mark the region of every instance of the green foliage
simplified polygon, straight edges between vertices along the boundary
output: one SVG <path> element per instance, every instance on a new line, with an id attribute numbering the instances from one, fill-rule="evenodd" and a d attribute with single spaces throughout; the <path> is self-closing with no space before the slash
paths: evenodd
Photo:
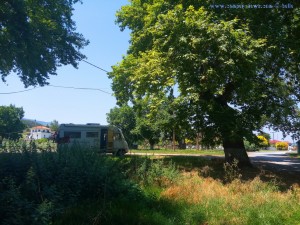
<path id="1" fill-rule="evenodd" d="M 50 124 L 50 127 L 51 131 L 57 132 L 59 128 L 59 122 L 57 120 L 53 120 Z"/>
<path id="2" fill-rule="evenodd" d="M 132 31 L 130 45 L 128 53 L 119 64 L 113 66 L 113 71 L 109 75 L 113 82 L 112 86 L 119 104 L 126 104 L 130 102 L 135 106 L 144 100 L 151 99 L 146 106 L 157 112 L 166 101 L 164 97 L 170 95 L 174 90 L 178 93 L 176 97 L 185 105 L 184 112 L 179 120 L 187 122 L 197 133 L 201 133 L 206 143 L 220 142 L 224 144 L 224 150 L 238 147 L 243 150 L 242 138 L 252 141 L 256 138 L 252 131 L 259 131 L 264 125 L 268 125 L 285 133 L 298 133 L 299 129 L 299 117 L 297 111 L 300 91 L 298 83 L 300 76 L 298 63 L 300 59 L 298 34 L 300 25 L 299 20 L 300 11 L 298 7 L 289 10 L 279 8 L 256 10 L 243 9 L 221 10 L 210 8 L 210 1 L 172 1 L 132 0 L 117 13 L 117 21 L 122 29 L 128 28 Z M 214 1 L 214 4 L 226 4 L 220 1 Z"/>
<path id="3" fill-rule="evenodd" d="M 179 174 L 177 169 L 174 163 L 171 161 L 166 164 L 163 160 L 152 160 L 146 157 L 145 157 L 143 162 L 142 163 L 138 168 L 136 171 L 135 179 L 141 182 L 143 186 L 144 185 L 146 186 L 153 185 L 157 185 L 161 187 L 168 185 L 171 183 L 175 182 L 178 177 Z"/>
<path id="4" fill-rule="evenodd" d="M 0 106 L 0 135 L 1 139 L 6 138 L 15 140 L 21 137 L 21 134 L 25 128 L 25 124 L 21 121 L 24 115 L 24 111 L 22 107 L 16 107 L 13 105 L 9 105 L 11 106 Z"/>
<path id="5" fill-rule="evenodd" d="M 0 63 L 0 72 L 2 80 L 5 82 L 5 78 L 12 72 L 16 72 L 26 87 L 30 86 L 43 85 L 47 84 L 47 79 L 49 79 L 49 75 L 56 75 L 56 70 L 58 66 L 70 64 L 75 67 L 77 67 L 78 62 L 85 57 L 79 50 L 88 44 L 81 34 L 77 33 L 75 23 L 72 19 L 73 5 L 80 0 L 60 0 L 54 1 L 50 0 L 42 1 L 20 0 L 13 1 L 7 0 L 3 0 L 0 6 L 0 10 L 2 14 L 1 22 L 0 45 L 1 58 Z"/>
<path id="6" fill-rule="evenodd" d="M 250 141 L 244 140 L 244 143 L 246 151 L 258 151 L 259 150 L 259 146 L 256 144 L 248 142 Z"/>
<path id="7" fill-rule="evenodd" d="M 142 117 L 138 117 L 137 120 L 137 125 L 133 132 L 134 133 L 137 135 L 138 135 L 143 138 L 143 139 L 148 141 L 150 145 L 150 149 L 154 149 L 154 144 L 158 143 L 160 136 L 161 132 L 159 126 L 158 128 L 157 123 L 154 123 L 154 121 L 148 118 Z"/>
<path id="8" fill-rule="evenodd" d="M 165 140 L 170 140 L 173 130 L 175 123 L 177 125 L 175 116 L 171 106 L 172 102 L 171 101 L 162 105 L 157 109 L 148 106 L 150 102 L 159 101 L 159 98 L 146 98 L 136 103 L 135 107 L 131 107 L 126 105 L 122 105 L 121 107 L 116 107 L 110 110 L 110 113 L 107 114 L 107 121 L 111 124 L 121 128 L 126 139 L 131 146 L 140 142 L 147 141 L 151 149 L 153 149 L 155 144 L 157 144 L 162 138 Z M 184 129 L 177 128 L 177 135 Z"/>
<path id="9" fill-rule="evenodd" d="M 106 199 L 110 200 L 124 196 L 135 198 L 137 197 L 138 190 L 130 181 L 126 180 L 118 165 L 119 161 L 110 158 L 98 156 L 98 153 L 88 150 L 73 148 L 63 148 L 59 149 L 55 152 L 47 150 L 42 151 L 38 151 L 33 143 L 29 146 L 23 145 L 21 151 L 7 152 L 0 153 L 0 215 L 1 219 L 0 224 L 48 224 L 52 221 L 54 216 L 59 215 L 67 208 L 82 200 L 95 199 Z"/>
<path id="10" fill-rule="evenodd" d="M 130 148 L 135 144 L 137 143 L 138 137 L 138 136 L 133 133 L 133 131 L 136 125 L 136 117 L 132 107 L 125 105 L 124 106 L 112 108 L 108 114 L 107 112 L 107 122 L 111 125 L 113 125 L 121 129 L 124 136 Z"/>
<path id="11" fill-rule="evenodd" d="M 159 225 L 196 224 L 290 224 L 297 224 L 299 220 L 299 209 L 300 189 L 295 186 L 286 192 L 279 192 L 278 182 L 264 182 L 258 178 L 243 181 L 239 180 L 241 171 L 237 168 L 237 162 L 225 165 L 223 170 L 225 177 L 228 182 L 224 183 L 218 179 L 214 179 L 210 176 L 223 164 L 219 161 L 207 160 L 197 157 L 178 157 L 162 159 L 143 157 L 126 157 L 122 158 L 102 156 L 97 153 L 86 149 L 70 148 L 62 148 L 55 152 L 45 150 L 38 152 L 33 142 L 29 145 L 25 145 L 20 142 L 13 145 L 20 149 L 0 153 L 0 224 L 37 225 L 89 224 L 102 225 L 126 224 L 141 225 L 155 224 Z M 208 164 L 212 171 L 208 178 L 200 177 L 196 170 Z M 177 168 L 178 164 L 184 173 L 182 175 Z"/>
<path id="12" fill-rule="evenodd" d="M 230 182 L 234 181 L 236 179 L 240 179 L 242 175 L 241 176 L 240 170 L 238 166 L 238 161 L 236 159 L 233 161 L 234 162 L 230 164 L 226 162 L 225 164 L 224 162 L 224 169 L 225 173 L 224 177 L 225 181 Z"/>
<path id="13" fill-rule="evenodd" d="M 27 149 L 29 149 L 32 151 L 39 151 L 37 152 L 46 151 L 56 151 L 56 147 L 57 147 L 56 143 L 55 143 L 43 138 L 44 139 L 32 140 L 30 142 L 20 139 L 17 141 L 15 141 L 7 139 L 2 140 L 2 144 L 0 147 L 0 154 L 1 152 L 8 153 L 21 153 Z"/>
<path id="14" fill-rule="evenodd" d="M 27 126 L 25 127 L 29 128 L 36 126 L 41 126 L 43 125 L 34 120 L 22 119 L 22 122 Z"/>
<path id="15" fill-rule="evenodd" d="M 35 140 L 36 143 L 40 144 L 47 143 L 49 140 L 46 138 L 43 138 Z"/>

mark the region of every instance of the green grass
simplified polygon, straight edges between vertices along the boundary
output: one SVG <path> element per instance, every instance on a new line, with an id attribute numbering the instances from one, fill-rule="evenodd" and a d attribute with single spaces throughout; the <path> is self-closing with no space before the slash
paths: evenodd
<path id="1" fill-rule="evenodd" d="M 174 150 L 170 149 L 159 149 L 155 150 L 130 150 L 129 153 L 146 153 L 150 155 L 153 154 L 171 154 L 169 155 L 175 154 L 179 154 L 183 155 L 187 154 L 198 155 L 211 155 L 222 156 L 224 155 L 224 151 L 222 150 L 204 150 L 186 149 L 184 150 L 180 149 Z"/>
<path id="2" fill-rule="evenodd" d="M 300 158 L 300 155 L 297 153 L 288 153 L 290 157 L 295 158 Z"/>
<path id="3" fill-rule="evenodd" d="M 217 225 L 221 224 L 252 225 L 268 224 L 272 225 L 283 224 L 297 225 L 300 218 L 300 189 L 296 186 L 281 192 L 274 180 L 264 181 L 258 176 L 244 180 L 234 179 L 228 183 L 222 180 L 227 172 L 223 170 L 222 160 L 217 158 L 209 160 L 199 157 L 171 156 L 159 157 L 127 156 L 122 159 L 128 178 L 135 181 L 141 189 L 141 198 L 134 200 L 130 200 L 126 197 L 105 202 L 86 202 L 73 208 L 56 221 L 53 225 L 66 224 L 88 224 L 92 221 L 96 224 L 152 224 L 157 225 L 204 224 Z M 167 179 L 171 179 L 174 174 L 178 177 L 171 182 L 166 182 Z M 174 172 L 174 165 L 179 169 L 179 173 Z M 86 213 L 86 209 L 91 209 Z"/>

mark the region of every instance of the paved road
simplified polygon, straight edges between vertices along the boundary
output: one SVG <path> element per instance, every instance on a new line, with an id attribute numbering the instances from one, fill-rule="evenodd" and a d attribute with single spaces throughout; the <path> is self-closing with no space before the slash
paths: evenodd
<path id="1" fill-rule="evenodd" d="M 248 154 L 253 164 L 265 168 L 270 168 L 274 169 L 278 171 L 299 172 L 300 172 L 300 159 L 294 158 L 289 157 L 287 153 L 291 153 L 289 152 L 284 152 L 272 151 L 270 152 L 249 152 Z"/>

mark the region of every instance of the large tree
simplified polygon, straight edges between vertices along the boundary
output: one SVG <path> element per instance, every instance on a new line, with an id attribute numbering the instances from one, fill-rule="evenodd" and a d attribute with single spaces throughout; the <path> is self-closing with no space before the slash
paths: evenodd
<path id="1" fill-rule="evenodd" d="M 191 1 L 171 0 L 167 1 L 159 0 L 131 0 L 129 4 L 123 7 L 117 14 L 117 21 L 122 29 L 129 28 L 131 32 L 131 44 L 127 54 L 119 64 L 113 67 L 113 72 L 109 75 L 113 80 L 113 88 L 120 103 L 130 101 L 134 104 L 141 99 L 157 94 L 157 96 L 166 95 L 173 89 L 177 89 L 180 98 L 187 102 L 186 113 L 187 118 L 194 123 L 194 127 L 201 132 L 206 141 L 223 143 L 226 161 L 231 162 L 235 159 L 239 160 L 240 164 L 249 165 L 250 161 L 245 150 L 243 139 L 253 140 L 257 139 L 253 132 L 261 130 L 266 125 L 282 131 L 286 134 L 292 132 L 296 135 L 300 134 L 295 126 L 299 121 L 296 109 L 300 99 L 300 88 L 298 84 L 299 77 L 300 45 L 299 41 L 300 19 L 300 10 L 294 1 L 294 8 L 288 9 L 282 7 L 282 1 L 276 1 L 280 5 L 263 9 L 251 9 L 247 8 L 235 9 L 222 9 L 213 7 L 219 4 L 226 4 L 230 1 Z M 159 107 L 160 101 L 153 101 L 155 107 Z M 264 4 L 261 0 L 256 4 Z"/>
<path id="2" fill-rule="evenodd" d="M 77 33 L 75 23 L 72 19 L 73 5 L 80 0 L 76 0 L 2 0 L 0 4 L 0 76 L 5 83 L 5 78 L 12 72 L 16 72 L 26 87 L 33 85 L 45 85 L 50 75 L 56 75 L 56 70 L 58 66 L 70 64 L 76 68 L 78 63 L 85 56 L 79 51 L 88 43 L 81 34 Z"/>
<path id="3" fill-rule="evenodd" d="M 9 105 L 11 106 L 0 106 L 0 135 L 1 139 L 5 138 L 10 139 L 15 139 L 13 140 L 20 138 L 23 131 L 26 127 L 24 123 L 20 120 L 23 118 L 24 114 L 23 108 L 19 107 L 15 107 L 14 105 Z"/>

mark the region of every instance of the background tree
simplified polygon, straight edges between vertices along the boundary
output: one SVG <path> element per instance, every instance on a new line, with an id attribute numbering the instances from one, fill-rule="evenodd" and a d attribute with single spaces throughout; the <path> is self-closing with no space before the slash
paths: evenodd
<path id="1" fill-rule="evenodd" d="M 9 105 L 11 106 L 0 106 L 0 133 L 1 139 L 5 138 L 7 139 L 11 139 L 15 140 L 21 137 L 23 131 L 26 127 L 24 123 L 20 120 L 24 117 L 24 112 L 22 107 L 16 107 L 13 105 Z"/>
<path id="2" fill-rule="evenodd" d="M 156 143 L 157 144 L 159 142 L 161 134 L 161 132 L 158 126 L 150 120 L 144 117 L 138 117 L 137 120 L 137 125 L 133 132 L 138 136 L 140 137 L 139 140 L 147 140 L 150 146 L 150 150 L 153 150 Z"/>
<path id="3" fill-rule="evenodd" d="M 27 126 L 25 127 L 30 128 L 36 126 L 44 126 L 38 122 L 39 121 L 27 119 L 22 119 L 22 122 Z"/>
<path id="4" fill-rule="evenodd" d="M 56 75 L 56 70 L 58 66 L 70 64 L 76 68 L 79 61 L 85 57 L 79 51 L 88 44 L 81 34 L 75 32 L 76 27 L 75 23 L 72 19 L 73 4 L 77 3 L 80 0 L 48 0 L 42 1 L 20 0 L 2 0 L 0 6 L 0 72 L 2 80 L 5 82 L 5 78 L 12 72 L 16 72 L 26 87 L 30 86 L 43 85 L 47 84 L 48 75 Z"/>
<path id="5" fill-rule="evenodd" d="M 120 107 L 116 107 L 112 108 L 108 114 L 107 112 L 107 122 L 111 125 L 113 125 L 121 129 L 126 140 L 130 148 L 132 148 L 135 143 L 137 143 L 137 135 L 133 133 L 134 128 L 135 130 L 136 124 L 136 119 L 135 114 L 131 106 L 124 105 Z"/>
<path id="6" fill-rule="evenodd" d="M 52 123 L 51 121 L 49 126 L 51 130 L 52 131 L 53 131 L 57 132 L 59 128 L 59 122 L 57 120 L 53 120 Z"/>
<path id="7" fill-rule="evenodd" d="M 299 120 L 296 111 L 299 100 L 300 89 L 297 83 L 299 79 L 299 64 L 300 54 L 299 49 L 300 9 L 296 7 L 292 9 L 285 9 L 281 7 L 266 9 L 254 10 L 244 9 L 220 10 L 210 7 L 211 1 L 190 1 L 132 0 L 129 5 L 123 7 L 117 14 L 117 21 L 122 29 L 128 28 L 132 31 L 131 42 L 128 53 L 119 64 L 113 67 L 113 72 L 109 75 L 113 80 L 113 88 L 120 103 L 130 101 L 135 105 L 138 100 L 151 97 L 154 93 L 159 96 L 168 94 L 174 86 L 178 87 L 179 96 L 197 108 L 189 106 L 187 110 L 189 115 L 201 130 L 206 140 L 212 143 L 219 142 L 223 144 L 226 161 L 231 162 L 235 159 L 239 160 L 240 164 L 249 165 L 250 161 L 245 150 L 244 139 L 250 140 L 257 139 L 253 131 L 260 131 L 265 125 L 280 130 L 285 134 L 291 132 L 297 133 L 299 129 L 294 126 Z M 160 101 L 151 101 L 150 107 L 159 108 Z M 214 1 L 214 4 L 224 4 L 228 2 Z M 278 0 L 278 4 L 284 3 Z"/>

